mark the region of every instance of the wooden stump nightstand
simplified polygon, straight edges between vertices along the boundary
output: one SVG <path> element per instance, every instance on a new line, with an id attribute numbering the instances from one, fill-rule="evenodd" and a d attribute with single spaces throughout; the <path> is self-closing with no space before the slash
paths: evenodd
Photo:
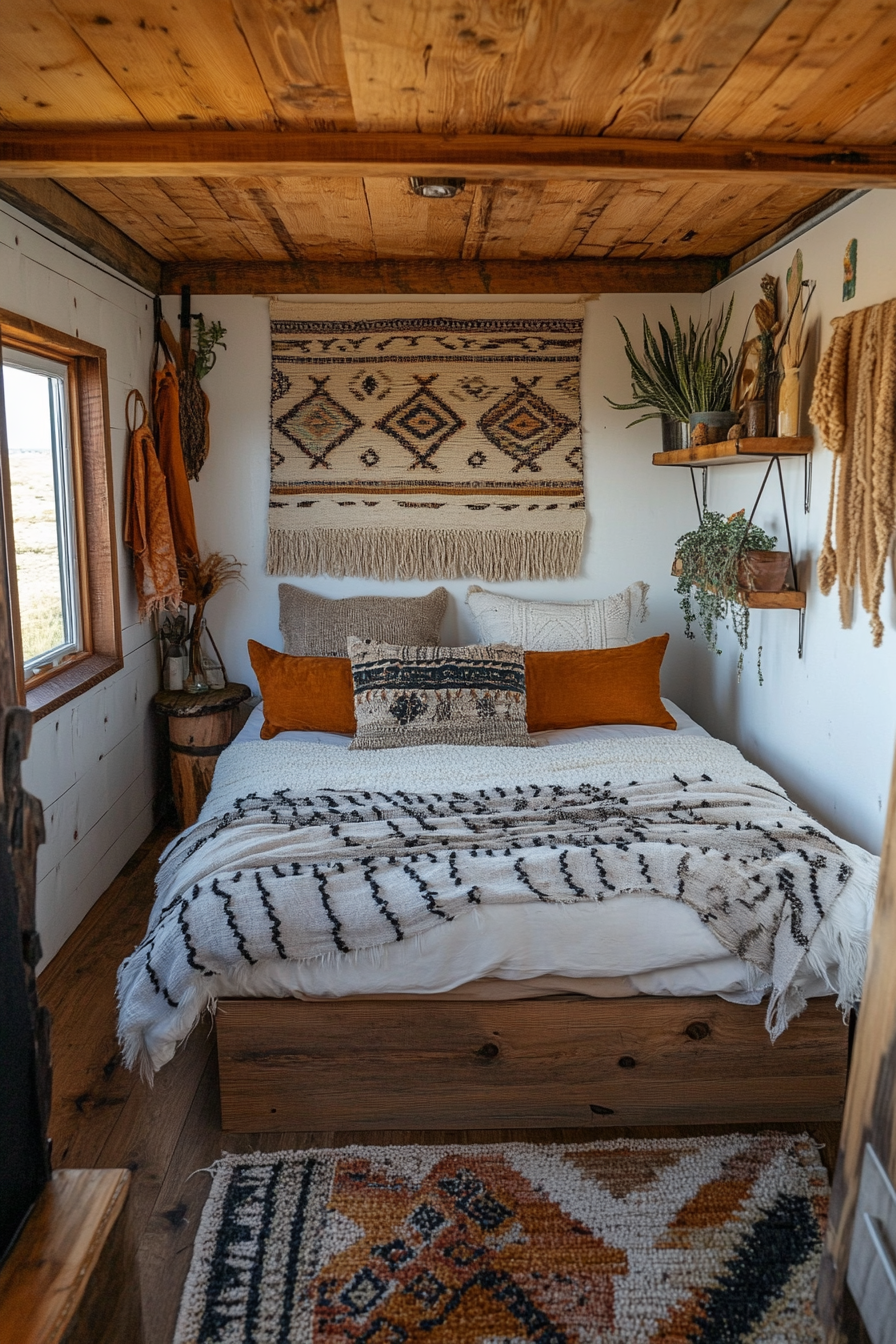
<path id="1" fill-rule="evenodd" d="M 176 808 L 181 826 L 186 827 L 194 823 L 209 791 L 218 756 L 234 737 L 234 711 L 239 704 L 250 698 L 250 688 L 240 683 L 228 683 L 225 687 L 199 694 L 177 691 L 160 691 L 153 699 L 154 710 L 167 718 L 172 781 Z"/>

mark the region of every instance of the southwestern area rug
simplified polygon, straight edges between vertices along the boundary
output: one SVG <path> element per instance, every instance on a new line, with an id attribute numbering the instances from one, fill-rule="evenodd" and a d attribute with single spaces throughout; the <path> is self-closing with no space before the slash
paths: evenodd
<path id="1" fill-rule="evenodd" d="M 585 525 L 579 389 L 582 304 L 456 303 L 440 298 L 432 303 L 344 306 L 276 301 L 271 302 L 272 378 L 268 571 L 283 575 L 371 576 L 379 579 L 477 577 L 492 581 L 572 576 L 579 570 Z"/>
<path id="2" fill-rule="evenodd" d="M 813 1305 L 829 1186 L 810 1137 L 771 1133 L 671 1140 L 628 1140 L 562 1145 L 357 1147 L 225 1157 L 216 1164 L 181 1305 L 176 1344 L 525 1344 L 821 1344 Z"/>

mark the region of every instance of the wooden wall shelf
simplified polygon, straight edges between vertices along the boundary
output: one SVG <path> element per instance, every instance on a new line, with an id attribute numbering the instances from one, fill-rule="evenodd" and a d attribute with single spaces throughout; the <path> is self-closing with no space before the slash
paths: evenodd
<path id="1" fill-rule="evenodd" d="M 741 590 L 738 595 L 740 601 L 750 608 L 764 610 L 779 609 L 804 610 L 806 606 L 806 592 L 789 590 L 777 592 L 761 592 L 757 591 L 749 592 Z"/>
<path id="2" fill-rule="evenodd" d="M 653 454 L 653 465 L 684 467 L 722 465 L 749 460 L 766 461 L 778 456 L 806 457 L 813 452 L 814 441 L 811 436 L 782 438 L 743 438 L 739 440 L 725 440 L 715 443 Z"/>

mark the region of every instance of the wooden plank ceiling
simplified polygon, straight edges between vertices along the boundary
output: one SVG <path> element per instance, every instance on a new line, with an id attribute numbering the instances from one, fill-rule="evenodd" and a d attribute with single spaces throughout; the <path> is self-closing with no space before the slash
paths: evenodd
<path id="1" fill-rule="evenodd" d="M 3 5 L 0 17 L 0 129 L 29 131 L 269 131 L 535 135 L 676 141 L 781 141 L 889 146 L 896 143 L 896 0 L 471 0 L 91 0 L 29 0 Z M 245 176 L 66 177 L 61 186 L 174 272 L 186 263 L 368 263 L 406 259 L 460 262 L 639 261 L 731 258 L 829 195 L 826 186 L 742 176 L 710 181 L 652 174 L 640 180 L 580 180 L 550 176 L 473 181 L 452 201 L 415 197 L 405 176 L 260 176 L 248 164 Z"/>

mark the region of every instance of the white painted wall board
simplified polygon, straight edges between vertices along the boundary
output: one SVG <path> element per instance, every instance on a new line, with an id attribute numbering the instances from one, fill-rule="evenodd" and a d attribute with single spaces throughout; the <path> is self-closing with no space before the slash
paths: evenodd
<path id="1" fill-rule="evenodd" d="M 127 441 L 124 407 L 127 392 L 136 385 L 147 398 L 152 336 L 151 297 L 68 246 L 55 242 L 47 231 L 6 205 L 0 207 L 0 285 L 3 307 L 106 348 L 108 362 L 113 478 L 125 666 L 122 671 L 35 724 L 24 783 L 44 802 L 48 838 L 38 855 L 37 919 L 46 961 L 53 956 L 151 827 L 156 768 L 155 727 L 148 703 L 159 684 L 158 657 L 151 627 L 138 624 L 130 558 L 119 538 Z"/>
<path id="2" fill-rule="evenodd" d="M 671 541 L 677 534 L 672 518 L 685 518 L 693 503 L 687 473 L 661 473 L 651 467 L 651 454 L 661 446 L 658 421 L 625 430 L 633 415 L 611 410 L 603 394 L 626 401 L 631 386 L 616 316 L 635 334 L 645 310 L 653 320 L 669 317 L 670 302 L 683 314 L 699 306 L 698 296 L 607 295 L 587 304 L 583 348 L 583 429 L 588 519 L 583 573 L 574 579 L 492 585 L 502 591 L 526 597 L 568 600 L 607 596 L 639 578 L 651 584 L 649 621 L 643 627 L 644 636 L 673 632 L 664 669 L 664 692 L 678 700 L 689 685 L 691 652 L 684 638 L 670 579 Z M 245 586 L 234 585 L 212 599 L 207 611 L 209 625 L 224 657 L 230 678 L 256 686 L 245 647 L 250 636 L 276 648 L 283 647 L 278 628 L 278 578 L 264 573 L 269 462 L 270 339 L 268 301 L 263 298 L 194 296 L 193 307 L 227 327 L 226 348 L 204 383 L 211 401 L 211 447 L 209 459 L 193 489 L 200 546 L 231 552 L 246 563 Z M 322 577 L 294 579 L 307 589 L 333 597 L 376 592 L 414 596 L 433 589 L 435 582 L 392 582 Z M 442 636 L 448 642 L 467 642 L 477 636 L 464 598 L 471 579 L 444 582 L 451 596 Z M 176 321 L 177 299 L 167 299 L 168 321 Z M 382 302 L 381 297 L 360 296 L 350 302 Z M 416 300 L 395 296 L 396 310 Z"/>
<path id="3" fill-rule="evenodd" d="M 804 515 L 801 464 L 784 463 L 788 505 L 801 586 L 808 592 L 804 659 L 797 658 L 797 614 L 780 611 L 752 613 L 750 653 L 740 685 L 736 685 L 734 637 L 728 636 L 722 658 L 715 658 L 699 641 L 692 646 L 691 683 L 680 702 L 712 732 L 735 742 L 748 756 L 781 780 L 793 797 L 844 836 L 878 853 L 881 846 L 896 732 L 896 606 L 892 569 L 888 566 L 882 614 L 886 630 L 881 648 L 873 649 L 867 617 L 857 598 L 852 629 L 840 628 L 838 594 L 821 595 L 815 569 L 824 535 L 833 459 L 816 434 L 810 514 Z M 751 307 L 760 298 L 759 280 L 767 272 L 778 275 L 783 303 L 785 274 L 798 245 L 804 257 L 804 276 L 819 282 L 809 312 L 814 332 L 806 369 L 811 384 L 819 355 L 830 339 L 832 319 L 849 311 L 896 297 L 896 192 L 874 191 L 720 286 L 704 299 L 704 311 L 716 312 L 735 295 L 732 329 L 738 341 Z M 738 465 L 709 472 L 709 507 L 725 514 L 752 505 L 765 468 L 759 464 Z M 755 520 L 784 542 L 783 518 L 777 488 L 767 488 Z M 857 294 L 849 303 L 842 300 L 843 254 L 852 237 L 858 240 Z M 761 643 L 765 684 L 760 688 L 755 672 L 755 649 Z M 803 395 L 803 433 L 812 432 L 806 413 L 810 397 Z M 690 528 L 696 515 L 692 506 L 683 523 Z"/>

